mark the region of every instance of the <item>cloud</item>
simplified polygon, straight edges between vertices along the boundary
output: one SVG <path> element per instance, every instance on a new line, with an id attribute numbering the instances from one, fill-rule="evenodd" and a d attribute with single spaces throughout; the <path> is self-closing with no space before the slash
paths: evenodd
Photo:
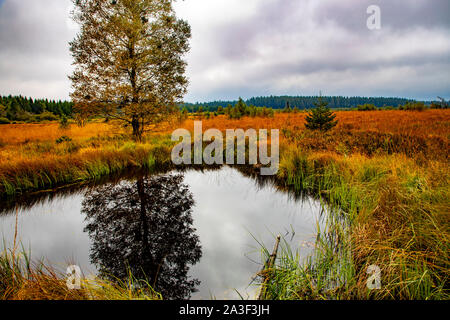
<path id="1" fill-rule="evenodd" d="M 330 0 L 207 0 L 176 1 L 175 7 L 179 16 L 187 20 L 192 26 L 191 52 L 187 56 L 190 85 L 186 101 L 201 101 L 275 94 L 309 95 L 318 93 L 342 95 L 390 95 L 432 100 L 438 95 L 450 98 L 450 21 L 447 17 L 450 4 L 447 0 L 350 0 L 346 1 Z M 67 76 L 72 70 L 68 43 L 75 35 L 77 28 L 69 18 L 70 0 L 4 0 L 0 0 L 0 94 L 21 94 L 39 97 L 68 98 L 71 86 Z M 368 5 L 377 4 L 381 10 L 381 30 L 370 31 L 366 26 Z"/>
<path id="2" fill-rule="evenodd" d="M 0 8 L 0 94 L 20 94 L 38 97 L 58 98 L 67 99 L 70 88 L 70 83 L 66 76 L 72 71 L 71 64 L 72 60 L 70 55 L 68 42 L 73 39 L 75 32 L 67 23 L 69 16 L 70 0 L 41 0 L 25 1 L 5 0 Z"/>
<path id="3" fill-rule="evenodd" d="M 247 16 L 229 23 L 215 22 L 217 17 L 222 16 L 221 12 L 215 9 L 215 1 L 210 1 L 206 4 L 208 15 L 194 14 L 196 1 L 179 3 L 179 13 L 191 23 L 194 36 L 192 50 L 188 58 L 191 85 L 187 100 L 197 100 L 224 99 L 272 94 L 316 94 L 321 90 L 326 94 L 353 95 L 389 95 L 419 98 L 434 98 L 437 93 L 448 96 L 450 92 L 450 52 L 449 23 L 445 16 L 449 6 L 448 1 L 370 1 L 350 0 L 345 2 L 328 0 L 312 1 L 261 0 Z M 381 7 L 382 30 L 370 31 L 367 27 L 367 7 L 375 2 Z M 239 7 L 239 1 L 229 0 L 229 7 Z"/>

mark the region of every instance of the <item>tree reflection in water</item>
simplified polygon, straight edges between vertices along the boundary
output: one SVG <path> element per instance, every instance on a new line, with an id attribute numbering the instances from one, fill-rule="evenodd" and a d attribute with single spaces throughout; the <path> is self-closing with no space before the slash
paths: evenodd
<path id="1" fill-rule="evenodd" d="M 87 224 L 85 228 L 92 240 L 90 256 L 92 263 L 96 265 L 100 276 L 112 279 L 116 278 L 126 279 L 129 271 L 138 279 L 146 278 L 156 291 L 161 293 L 164 299 L 185 299 L 190 297 L 200 283 L 198 279 L 188 279 L 189 267 L 200 260 L 202 253 L 199 239 L 193 226 L 192 209 L 194 202 L 192 194 L 183 182 L 184 176 L 180 174 L 167 174 L 165 175 L 139 178 L 136 182 L 122 182 L 116 185 L 107 185 L 89 192 L 83 202 L 82 212 L 86 214 Z"/>

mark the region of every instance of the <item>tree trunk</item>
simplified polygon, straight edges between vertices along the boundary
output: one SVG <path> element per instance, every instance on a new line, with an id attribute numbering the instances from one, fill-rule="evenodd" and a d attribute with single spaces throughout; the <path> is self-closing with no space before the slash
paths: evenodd
<path id="1" fill-rule="evenodd" d="M 131 123 L 133 131 L 133 137 L 135 141 L 141 141 L 142 139 L 142 132 L 141 123 L 140 123 L 138 118 L 134 116 Z"/>
<path id="2" fill-rule="evenodd" d="M 155 285 L 157 280 L 157 266 L 154 258 L 152 254 L 150 249 L 149 238 L 149 228 L 150 230 L 149 222 L 150 218 L 146 215 L 151 214 L 151 212 L 147 212 L 147 196 L 145 192 L 144 178 L 139 178 L 137 181 L 137 185 L 138 193 L 140 200 L 140 212 L 141 234 L 142 243 L 143 247 L 141 261 L 149 261 L 150 266 L 147 266 L 150 268 L 146 268 L 147 275 L 152 284 Z"/>

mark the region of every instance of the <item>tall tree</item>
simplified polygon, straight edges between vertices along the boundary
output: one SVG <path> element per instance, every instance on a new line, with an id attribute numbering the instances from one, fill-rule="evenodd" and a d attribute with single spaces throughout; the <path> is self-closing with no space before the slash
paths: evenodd
<path id="1" fill-rule="evenodd" d="M 246 114 L 247 105 L 246 104 L 240 96 L 239 99 L 235 106 L 235 107 L 240 115 L 243 116 Z"/>
<path id="2" fill-rule="evenodd" d="M 73 0 L 75 7 L 73 19 L 80 24 L 81 30 L 74 40 L 69 44 L 76 68 L 71 78 L 73 89 L 71 96 L 79 113 L 102 114 L 110 118 L 119 119 L 131 125 L 134 137 L 140 141 L 146 125 L 161 122 L 176 111 L 176 107 L 186 92 L 188 81 L 184 75 L 186 66 L 183 56 L 189 51 L 190 26 L 187 22 L 176 18 L 172 4 L 173 0 Z"/>
<path id="3" fill-rule="evenodd" d="M 310 113 L 306 117 L 306 121 L 305 126 L 307 129 L 314 130 L 327 131 L 331 129 L 337 125 L 337 121 L 335 120 L 336 116 L 331 110 L 327 107 L 328 103 L 322 99 L 321 95 L 314 104 L 317 108 L 312 109 Z"/>

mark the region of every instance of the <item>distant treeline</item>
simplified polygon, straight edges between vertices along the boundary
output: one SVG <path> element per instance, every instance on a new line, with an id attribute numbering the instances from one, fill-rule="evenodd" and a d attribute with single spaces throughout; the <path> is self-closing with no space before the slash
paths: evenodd
<path id="1" fill-rule="evenodd" d="M 346 109 L 351 108 L 356 108 L 360 105 L 373 105 L 378 108 L 387 107 L 398 108 L 396 107 L 412 102 L 416 100 L 401 98 L 371 97 L 354 97 L 330 96 L 321 98 L 327 102 L 329 108 L 342 108 Z M 292 108 L 296 108 L 301 110 L 314 108 L 314 103 L 318 101 L 318 96 L 270 96 L 268 97 L 254 97 L 247 100 L 245 102 L 248 106 L 265 107 L 275 109 L 284 109 L 288 105 Z M 220 106 L 224 108 L 230 105 L 234 105 L 239 101 L 217 101 L 202 103 L 186 103 L 181 106 L 191 112 L 197 112 L 199 107 L 201 107 L 206 111 L 217 111 L 218 107 Z"/>
<path id="2" fill-rule="evenodd" d="M 242 99 L 230 101 L 216 101 L 201 103 L 185 103 L 180 105 L 180 110 L 187 112 L 211 112 L 221 114 L 228 114 L 233 117 L 233 111 L 237 105 L 245 105 L 248 109 L 249 115 L 273 116 L 272 109 L 287 112 L 304 110 L 314 108 L 314 103 L 318 101 L 319 96 L 270 96 L 268 97 L 254 97 L 244 101 Z M 32 122 L 48 120 L 57 120 L 67 117 L 72 117 L 73 107 L 73 103 L 68 101 L 41 99 L 34 99 L 21 96 L 0 96 L 0 124 L 19 122 Z M 329 108 L 353 109 L 364 111 L 382 109 L 417 110 L 423 110 L 428 107 L 435 108 L 448 108 L 448 104 L 445 100 L 435 101 L 419 102 L 411 99 L 399 98 L 373 97 L 354 97 L 330 96 L 321 98 L 328 103 Z M 246 113 L 241 110 L 240 113 L 245 116 Z M 240 118 L 238 112 L 234 118 Z"/>
<path id="3" fill-rule="evenodd" d="M 64 101 L 59 100 L 59 101 L 44 99 L 34 99 L 21 96 L 0 96 L 0 122 L 5 123 L 18 121 L 25 122 L 30 122 L 46 120 L 57 120 L 64 116 L 71 116 L 73 106 L 72 102 Z"/>

